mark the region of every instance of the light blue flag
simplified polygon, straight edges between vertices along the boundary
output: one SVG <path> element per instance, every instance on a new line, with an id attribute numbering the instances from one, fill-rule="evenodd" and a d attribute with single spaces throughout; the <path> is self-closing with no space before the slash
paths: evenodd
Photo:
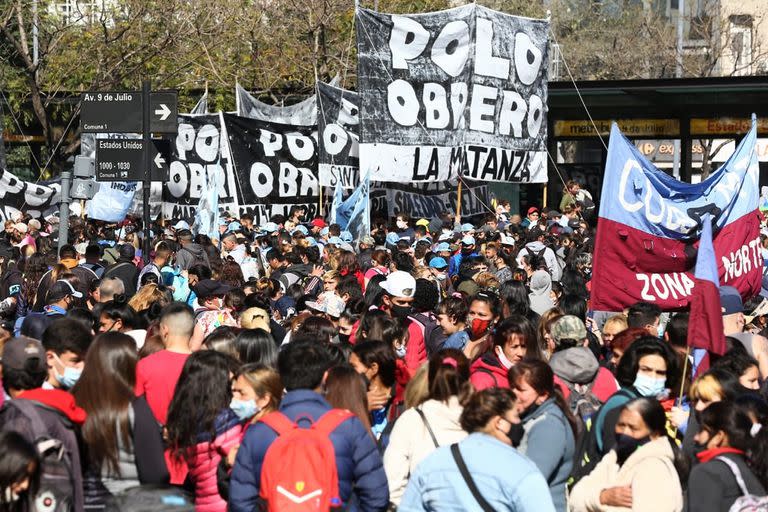
<path id="1" fill-rule="evenodd" d="M 204 234 L 208 236 L 212 239 L 218 240 L 220 236 L 218 231 L 219 219 L 218 194 L 219 186 L 218 182 L 219 174 L 216 170 L 212 170 L 206 173 L 206 189 L 202 191 L 192 227 L 193 234 Z"/>
<path id="2" fill-rule="evenodd" d="M 337 180 L 334 192 L 333 200 L 330 213 L 329 220 L 329 224 L 337 223 L 338 211 L 343 202 L 343 190 L 340 181 L 342 180 Z"/>
<path id="3" fill-rule="evenodd" d="M 370 233 L 370 174 L 367 172 L 365 177 L 350 198 L 351 199 L 359 191 L 351 214 L 346 228 L 353 236 L 356 241 Z"/>

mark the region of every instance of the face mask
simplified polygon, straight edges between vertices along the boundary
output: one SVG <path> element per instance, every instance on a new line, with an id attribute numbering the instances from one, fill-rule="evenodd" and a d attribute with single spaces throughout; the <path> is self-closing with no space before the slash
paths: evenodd
<path id="1" fill-rule="evenodd" d="M 693 450 L 693 455 L 698 458 L 700 454 L 707 450 L 708 449 L 706 444 L 702 444 L 695 442 L 694 441 Z"/>
<path id="2" fill-rule="evenodd" d="M 399 229 L 403 230 L 407 228 L 408 226 L 407 222 L 403 221 L 397 221 L 396 224 Z"/>
<path id="3" fill-rule="evenodd" d="M 641 374 L 637 374 L 636 378 L 633 385 L 642 397 L 654 398 L 664 393 L 666 378 L 657 379 Z"/>
<path id="4" fill-rule="evenodd" d="M 620 466 L 641 446 L 650 441 L 650 437 L 648 436 L 638 439 L 632 437 L 624 434 L 616 434 L 616 445 L 615 449 L 617 454 L 617 461 Z"/>
<path id="5" fill-rule="evenodd" d="M 663 325 L 660 323 L 657 328 L 657 337 L 662 338 L 663 338 L 665 329 Z"/>
<path id="6" fill-rule="evenodd" d="M 407 318 L 412 312 L 412 306 L 404 306 L 392 304 L 390 308 L 391 313 L 393 317 L 401 319 Z"/>
<path id="7" fill-rule="evenodd" d="M 507 433 L 507 436 L 512 444 L 513 447 L 517 447 L 520 445 L 521 441 L 524 436 L 525 432 L 522 423 L 512 423 L 510 429 Z"/>
<path id="8" fill-rule="evenodd" d="M 350 335 L 348 334 L 343 334 L 339 333 L 338 335 L 339 341 L 340 343 L 345 345 L 348 344 L 349 344 Z"/>
<path id="9" fill-rule="evenodd" d="M 447 277 L 446 274 L 442 273 L 439 273 L 435 276 L 438 281 L 444 281 L 446 278 Z"/>
<path id="10" fill-rule="evenodd" d="M 505 355 L 501 346 L 497 346 L 496 349 L 496 353 L 499 360 L 504 367 L 504 368 L 508 370 L 509 369 L 513 366 L 513 364 Z"/>
<path id="11" fill-rule="evenodd" d="M 260 410 L 259 406 L 256 404 L 255 400 L 244 400 L 231 399 L 230 407 L 241 420 L 247 420 L 253 418 Z"/>
<path id="12" fill-rule="evenodd" d="M 406 354 L 406 349 L 405 345 L 403 345 L 395 349 L 396 356 L 399 360 L 405 358 Z"/>
<path id="13" fill-rule="evenodd" d="M 63 375 L 57 372 L 55 375 L 56 380 L 60 383 L 63 388 L 67 389 L 71 389 L 76 383 L 79 379 L 82 373 L 82 370 L 67 366 L 66 365 Z"/>
<path id="14" fill-rule="evenodd" d="M 472 339 L 477 339 L 483 336 L 487 332 L 490 327 L 491 322 L 489 320 L 485 320 L 477 318 L 474 318 L 471 323 L 470 330 Z"/>
<path id="15" fill-rule="evenodd" d="M 521 417 L 526 418 L 530 417 L 540 406 L 542 404 L 538 404 L 534 402 L 523 411 L 520 415 Z"/>

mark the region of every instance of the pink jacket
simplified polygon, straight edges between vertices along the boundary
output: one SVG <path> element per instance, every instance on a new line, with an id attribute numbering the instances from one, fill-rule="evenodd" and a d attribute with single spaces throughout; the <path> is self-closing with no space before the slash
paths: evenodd
<path id="1" fill-rule="evenodd" d="M 234 446 L 240 443 L 243 426 L 233 412 L 228 410 L 216 419 L 216 437 L 212 440 L 201 441 L 196 445 L 193 457 L 189 464 L 189 474 L 195 484 L 195 504 L 196 512 L 227 512 L 227 502 L 219 495 L 217 483 L 217 468 L 219 463 L 229 452 Z"/>

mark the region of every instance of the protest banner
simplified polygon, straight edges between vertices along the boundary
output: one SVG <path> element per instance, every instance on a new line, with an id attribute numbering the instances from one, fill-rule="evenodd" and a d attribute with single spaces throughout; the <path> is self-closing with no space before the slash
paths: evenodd
<path id="1" fill-rule="evenodd" d="M 139 182 L 103 182 L 93 198 L 87 201 L 87 214 L 90 219 L 111 222 L 122 222 L 130 210 L 134 201 L 139 184 Z"/>
<path id="2" fill-rule="evenodd" d="M 321 186 L 335 187 L 336 181 L 340 179 L 342 188 L 352 189 L 358 186 L 360 177 L 359 166 L 359 96 L 356 92 L 346 90 L 321 82 L 317 82 L 318 110 L 318 140 L 319 144 L 318 155 L 318 169 Z"/>
<path id="3" fill-rule="evenodd" d="M 619 311 L 639 301 L 655 303 L 665 310 L 681 309 L 688 305 L 694 283 L 693 267 L 695 263 L 701 229 L 701 218 L 706 212 L 713 216 L 713 243 L 717 261 L 720 284 L 736 286 L 744 297 L 759 293 L 763 266 L 760 248 L 758 205 L 759 166 L 755 149 L 757 130 L 753 127 L 726 162 L 701 183 L 689 184 L 678 181 L 653 166 L 614 124 L 611 133 L 600 207 L 594 259 L 591 302 L 594 310 Z"/>
<path id="4" fill-rule="evenodd" d="M 60 182 L 35 183 L 23 181 L 7 170 L 0 169 L 0 221 L 4 222 L 12 218 L 15 213 L 22 212 L 37 218 L 49 213 L 54 209 L 58 210 L 58 205 L 60 201 Z"/>
<path id="5" fill-rule="evenodd" d="M 444 212 L 454 213 L 456 208 L 458 199 L 458 180 L 451 180 L 443 183 L 418 183 L 412 184 L 386 183 L 386 190 L 387 212 L 390 217 L 394 217 L 400 213 L 406 213 L 413 218 L 424 218 L 431 219 L 439 216 Z M 491 200 L 488 186 L 482 183 L 467 182 L 463 186 L 461 201 L 461 214 L 466 217 L 489 212 L 482 204 L 484 203 L 489 205 Z"/>
<path id="6" fill-rule="evenodd" d="M 235 181 L 225 126 L 220 113 L 209 115 L 179 115 L 178 133 L 172 146 L 172 154 L 170 164 L 170 180 L 163 185 L 163 216 L 172 219 L 192 219 L 197 212 L 202 197 L 208 197 L 209 183 L 214 183 L 218 191 L 218 206 L 225 210 L 231 207 L 236 207 L 237 199 Z"/>
<path id="7" fill-rule="evenodd" d="M 284 124 L 303 126 L 317 126 L 317 105 L 316 96 L 313 95 L 302 101 L 293 105 L 286 106 L 270 105 L 257 99 L 238 84 L 235 91 L 236 99 L 236 114 L 241 117 Z"/>
<path id="8" fill-rule="evenodd" d="M 230 149 L 235 170 L 239 213 L 249 212 L 254 215 L 254 224 L 260 225 L 268 221 L 271 216 L 277 214 L 287 215 L 293 205 L 307 206 L 307 217 L 312 218 L 317 214 L 318 206 L 319 186 L 317 164 L 317 133 L 315 127 L 278 124 L 226 114 L 223 116 L 230 141 Z"/>
<path id="9" fill-rule="evenodd" d="M 361 134 L 360 163 L 361 173 L 371 172 L 371 180 L 402 182 L 440 182 L 461 175 L 468 179 L 483 181 L 546 183 L 546 123 L 548 22 L 499 13 L 473 3 L 449 10 L 415 15 L 394 15 L 358 8 L 356 14 L 358 57 L 358 84 L 361 97 Z"/>

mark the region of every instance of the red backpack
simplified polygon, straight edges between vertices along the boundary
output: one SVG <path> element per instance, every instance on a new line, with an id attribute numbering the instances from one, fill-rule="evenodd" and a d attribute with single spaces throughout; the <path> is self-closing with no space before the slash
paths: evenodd
<path id="1" fill-rule="evenodd" d="M 343 506 L 339 495 L 338 478 L 334 448 L 329 436 L 342 422 L 354 416 L 351 412 L 339 409 L 331 409 L 308 428 L 301 428 L 282 413 L 274 411 L 259 420 L 277 432 L 278 437 L 267 449 L 262 467 L 260 482 L 260 497 L 266 504 L 266 510 L 284 512 L 303 511 L 328 511 Z"/>

